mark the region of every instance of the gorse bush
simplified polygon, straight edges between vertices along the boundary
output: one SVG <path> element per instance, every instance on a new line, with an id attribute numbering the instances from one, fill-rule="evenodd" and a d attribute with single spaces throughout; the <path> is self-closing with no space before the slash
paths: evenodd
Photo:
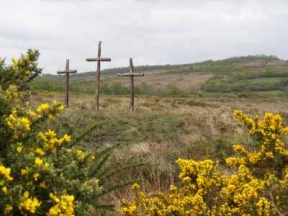
<path id="1" fill-rule="evenodd" d="M 38 68 L 37 63 L 39 51 L 29 50 L 27 54 L 23 55 L 18 59 L 13 59 L 12 64 L 7 67 L 2 59 L 0 62 L 0 110 L 1 114 L 0 125 L 0 215 L 91 215 L 91 210 L 104 205 L 100 202 L 100 197 L 103 193 L 103 189 L 99 184 L 99 180 L 94 176 L 95 170 L 100 165 L 96 155 L 92 152 L 88 152 L 78 148 L 75 144 L 71 142 L 71 136 L 67 134 L 58 135 L 52 128 L 49 128 L 50 122 L 64 109 L 63 105 L 56 102 L 40 104 L 35 110 L 29 108 L 29 104 L 27 99 L 28 95 L 25 91 L 28 87 L 28 83 L 36 77 L 42 70 Z"/>
<path id="2" fill-rule="evenodd" d="M 234 114 L 239 121 L 248 129 L 248 134 L 253 140 L 253 144 L 237 144 L 233 146 L 235 156 L 226 159 L 226 165 L 220 166 L 218 162 L 210 160 L 197 161 L 188 159 L 178 159 L 176 162 L 180 169 L 179 180 L 179 184 L 171 185 L 167 193 L 158 191 L 147 193 L 141 190 L 138 184 L 133 185 L 134 195 L 130 201 L 123 201 L 122 206 L 122 215 L 283 215 L 287 214 L 288 209 L 288 205 L 287 201 L 288 197 L 288 151 L 285 137 L 288 133 L 288 127 L 285 126 L 280 115 L 275 115 L 267 112 L 262 120 L 258 115 L 251 118 L 239 110 L 235 110 Z"/>

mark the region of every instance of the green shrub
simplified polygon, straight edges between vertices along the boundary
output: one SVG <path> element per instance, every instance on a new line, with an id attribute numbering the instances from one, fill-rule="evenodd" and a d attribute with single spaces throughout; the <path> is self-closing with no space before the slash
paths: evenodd
<path id="1" fill-rule="evenodd" d="M 6 66 L 4 61 L 0 61 L 0 110 L 1 114 L 0 125 L 0 215 L 91 215 L 91 210 L 104 209 L 112 207 L 101 202 L 101 196 L 114 188 L 112 184 L 109 188 L 103 188 L 105 181 L 104 175 L 99 176 L 99 172 L 103 172 L 103 166 L 109 157 L 112 148 L 106 150 L 98 155 L 93 152 L 82 149 L 73 142 L 71 135 L 67 134 L 58 135 L 49 125 L 53 125 L 54 117 L 59 115 L 60 111 L 64 109 L 63 105 L 56 102 L 50 103 L 44 103 L 40 105 L 33 111 L 29 106 L 28 95 L 25 91 L 28 87 L 28 83 L 36 77 L 41 71 L 37 65 L 37 60 L 39 55 L 38 51 L 29 50 L 26 54 L 21 56 L 18 60 L 14 58 L 12 65 Z"/>

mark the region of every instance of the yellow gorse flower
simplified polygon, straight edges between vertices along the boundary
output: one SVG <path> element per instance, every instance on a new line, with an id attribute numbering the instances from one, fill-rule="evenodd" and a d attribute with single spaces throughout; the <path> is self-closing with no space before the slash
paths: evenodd
<path id="1" fill-rule="evenodd" d="M 40 105 L 36 110 L 38 114 L 42 115 L 46 113 L 47 114 L 48 114 L 50 107 L 49 103 L 44 103 Z"/>
<path id="2" fill-rule="evenodd" d="M 77 149 L 76 154 L 77 159 L 81 161 L 84 160 L 85 156 L 86 156 L 85 152 L 82 151 L 82 150 L 78 150 Z"/>
<path id="3" fill-rule="evenodd" d="M 51 207 L 47 215 L 50 216 L 66 215 L 67 216 L 74 216 L 74 203 L 73 205 L 74 200 L 74 196 L 72 195 L 63 195 L 60 197 L 55 196 L 54 194 L 50 193 L 49 195 L 52 200 L 56 203 L 53 207 Z"/>
<path id="4" fill-rule="evenodd" d="M 27 175 L 29 171 L 28 167 L 24 168 L 26 169 L 21 169 L 20 174 L 23 176 Z"/>
<path id="5" fill-rule="evenodd" d="M 20 154 L 22 151 L 23 147 L 22 146 L 18 146 L 16 149 L 16 151 Z"/>
<path id="6" fill-rule="evenodd" d="M 26 212 L 33 213 L 33 215 L 36 211 L 38 207 L 39 208 L 41 204 L 41 202 L 39 202 L 39 201 L 36 197 L 32 198 L 29 198 L 29 193 L 30 192 L 26 191 L 25 192 L 23 195 L 23 197 L 24 201 L 20 203 L 18 207 L 21 212 L 21 213 L 25 214 Z"/>
<path id="7" fill-rule="evenodd" d="M 31 124 L 32 124 L 29 118 L 25 117 L 18 117 L 17 113 L 18 112 L 14 110 L 8 117 L 6 120 L 8 128 L 10 128 L 14 133 L 14 138 L 17 139 L 20 137 L 18 136 L 24 135 L 31 130 Z"/>
<path id="8" fill-rule="evenodd" d="M 13 100 L 17 100 L 19 97 L 19 93 L 17 87 L 14 85 L 9 85 L 8 89 L 6 91 L 6 97 L 7 101 L 11 102 Z"/>
<path id="9" fill-rule="evenodd" d="M 34 180 L 37 181 L 38 181 L 38 179 L 40 175 L 39 173 L 35 173 L 33 176 Z"/>
<path id="10" fill-rule="evenodd" d="M 34 152 L 39 155 L 41 156 L 45 155 L 45 153 L 41 148 L 37 147 L 38 148 L 35 148 Z"/>
<path id="11" fill-rule="evenodd" d="M 35 160 L 35 164 L 40 167 L 43 165 L 43 160 L 38 157 L 36 157 Z"/>
<path id="12" fill-rule="evenodd" d="M 8 191 L 8 190 L 6 186 L 5 185 L 2 189 L 2 192 L 6 194 Z"/>
<path id="13" fill-rule="evenodd" d="M 2 185 L 1 182 L 1 178 L 7 181 L 12 181 L 13 179 L 14 178 L 10 176 L 11 170 L 10 168 L 7 168 L 2 165 L 0 165 L 0 185 Z"/>
<path id="14" fill-rule="evenodd" d="M 70 142 L 71 141 L 71 137 L 69 135 L 65 134 L 64 135 L 62 138 L 57 138 L 55 131 L 51 130 L 46 131 L 48 132 L 42 133 L 44 132 L 39 132 L 38 135 L 38 139 L 41 144 L 43 144 L 44 149 L 53 150 L 55 150 L 56 147 L 60 146 L 64 143 L 66 142 Z"/>
<path id="15" fill-rule="evenodd" d="M 49 193 L 50 200 L 51 198 L 54 202 L 59 203 L 60 201 L 60 200 L 57 196 L 52 193 Z"/>
<path id="16" fill-rule="evenodd" d="M 5 204 L 4 213 L 4 214 L 8 214 L 13 210 L 13 206 L 8 204 L 6 206 Z"/>

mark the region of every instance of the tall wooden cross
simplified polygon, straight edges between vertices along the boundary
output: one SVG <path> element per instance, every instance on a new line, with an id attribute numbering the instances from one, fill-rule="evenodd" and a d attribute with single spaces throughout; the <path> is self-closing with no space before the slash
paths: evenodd
<path id="1" fill-rule="evenodd" d="M 99 99 L 100 83 L 100 68 L 101 70 L 100 65 L 101 61 L 106 61 L 110 62 L 111 60 L 111 58 L 101 58 L 101 42 L 102 44 L 101 40 L 98 45 L 98 57 L 96 58 L 87 58 L 86 61 L 91 62 L 97 61 L 95 62 L 97 62 L 97 66 L 96 81 L 96 86 L 95 90 L 96 94 L 95 105 L 98 112 L 99 109 Z"/>
<path id="2" fill-rule="evenodd" d="M 134 111 L 134 94 L 135 96 L 134 89 L 134 76 L 144 76 L 144 74 L 142 73 L 134 73 L 134 69 L 133 60 L 131 57 L 129 62 L 130 64 L 130 72 L 128 73 L 118 74 L 118 76 L 128 76 L 130 77 L 131 87 L 130 86 L 131 95 L 130 108 L 133 113 Z"/>
<path id="3" fill-rule="evenodd" d="M 57 71 L 58 74 L 66 74 L 66 101 L 65 99 L 66 103 L 66 107 L 69 107 L 69 74 L 72 73 L 77 73 L 77 70 L 69 70 L 69 59 L 67 59 L 66 62 L 66 69 L 63 71 Z"/>

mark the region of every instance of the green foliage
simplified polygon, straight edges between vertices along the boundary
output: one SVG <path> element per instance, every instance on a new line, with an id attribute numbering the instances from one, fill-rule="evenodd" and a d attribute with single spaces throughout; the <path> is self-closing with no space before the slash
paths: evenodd
<path id="1" fill-rule="evenodd" d="M 288 82 L 288 71 L 285 69 L 269 68 L 264 69 L 266 70 L 252 71 L 242 71 L 232 72 L 228 75 L 218 75 L 211 78 L 206 83 L 202 85 L 202 90 L 209 92 L 246 92 L 269 91 L 286 91 Z"/>
<path id="2" fill-rule="evenodd" d="M 173 96 L 179 95 L 177 96 L 181 95 L 188 94 L 184 92 L 185 91 L 181 89 L 175 85 L 174 85 L 170 83 L 170 84 L 167 85 L 166 88 L 162 89 L 159 90 L 159 94 L 162 95 L 175 95 Z"/>
<path id="3" fill-rule="evenodd" d="M 42 77 L 44 78 L 39 78 L 31 82 L 30 86 L 31 90 L 39 90 L 55 92 L 61 92 L 65 91 L 65 87 L 62 81 L 53 79 L 54 78 L 48 77 Z"/>
<path id="4" fill-rule="evenodd" d="M 136 95 L 161 95 L 165 96 L 172 95 L 176 96 L 179 95 L 187 95 L 189 92 L 185 91 L 173 84 L 168 84 L 164 87 L 157 89 L 150 85 L 145 82 L 141 82 L 140 86 L 135 86 L 135 91 Z M 43 77 L 45 78 L 38 79 L 34 81 L 30 84 L 32 90 L 40 90 L 56 92 L 65 92 L 64 84 L 64 80 L 56 80 L 50 77 Z M 130 86 L 124 85 L 118 81 L 104 81 L 100 84 L 100 93 L 106 95 L 130 95 Z M 72 93 L 91 94 L 95 94 L 95 81 L 70 81 L 69 91 Z"/>
<path id="5" fill-rule="evenodd" d="M 136 86 L 135 91 L 138 96 L 138 94 L 141 95 L 155 95 L 156 91 L 157 92 L 153 86 L 148 84 L 147 82 L 141 82 L 139 86 Z"/>
<path id="6" fill-rule="evenodd" d="M 130 90 L 128 87 L 124 86 L 119 82 L 115 82 L 107 83 L 109 82 L 104 82 L 101 87 L 101 88 L 100 92 L 104 94 L 111 95 L 125 95 L 129 94 Z"/>
<path id="7" fill-rule="evenodd" d="M 13 63 L 12 65 L 8 66 L 5 65 L 5 61 L 0 59 L 0 81 L 2 89 L 5 90 L 11 85 L 13 85 L 18 86 L 19 90 L 26 90 L 28 86 L 27 84 L 40 74 L 42 70 L 41 69 L 37 67 L 37 62 L 39 55 L 39 51 L 35 50 L 28 50 L 27 54 L 21 56 L 18 60 L 16 59 L 12 59 Z"/>

